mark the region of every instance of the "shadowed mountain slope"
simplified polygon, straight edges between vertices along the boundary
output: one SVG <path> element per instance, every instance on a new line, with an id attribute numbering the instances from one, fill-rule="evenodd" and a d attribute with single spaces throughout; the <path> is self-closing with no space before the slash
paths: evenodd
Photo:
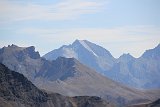
<path id="1" fill-rule="evenodd" d="M 2 64 L 0 64 L 0 107 L 114 107 L 114 106 L 98 97 L 81 96 L 79 97 L 66 97 L 59 94 L 49 94 L 45 92 L 40 90 L 29 81 L 23 75 L 16 72 L 10 70 Z"/>

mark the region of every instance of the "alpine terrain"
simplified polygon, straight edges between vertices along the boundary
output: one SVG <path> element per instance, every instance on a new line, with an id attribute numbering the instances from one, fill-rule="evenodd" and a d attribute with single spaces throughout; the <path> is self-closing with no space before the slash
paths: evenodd
<path id="1" fill-rule="evenodd" d="M 102 47 L 90 42 L 86 40 L 77 40 L 70 45 L 65 45 L 46 54 L 43 57 L 47 59 L 52 61 L 61 56 L 63 57 L 70 58 L 75 58 L 85 65 L 86 65 L 103 75 L 111 79 L 129 86 L 145 89 L 151 89 L 160 88 L 160 44 L 156 47 L 153 49 L 147 50 L 141 57 L 137 58 L 135 58 L 129 54 L 124 54 L 118 58 L 117 59 L 113 57 L 109 51 Z"/>
<path id="2" fill-rule="evenodd" d="M 48 93 L 39 89 L 35 86 L 26 78 L 23 75 L 16 72 L 10 70 L 2 64 L 0 64 L 0 107 L 114 107 L 114 105 L 110 104 L 111 103 L 105 101 L 98 97 L 93 96 L 93 97 L 86 96 L 82 96 L 78 97 L 79 96 L 73 97 L 67 97 L 56 93 L 52 93 L 48 94 Z"/>
<path id="3" fill-rule="evenodd" d="M 122 106 L 127 105 L 134 104 L 156 100 L 160 95 L 160 90 L 142 91 L 122 85 L 98 73 L 94 70 L 79 62 L 77 59 L 73 58 L 69 58 L 59 57 L 55 60 L 51 61 L 49 61 L 41 57 L 40 56 L 38 52 L 35 52 L 35 48 L 33 46 L 29 47 L 19 47 L 15 45 L 10 45 L 7 47 L 3 47 L 0 51 L 0 62 L 7 66 L 10 69 L 20 73 L 24 75 L 25 76 L 37 86 L 42 89 L 44 89 L 50 92 L 54 92 L 59 93 L 63 95 L 70 96 L 97 96 L 102 98 L 106 100 L 107 101 L 111 102 L 118 106 Z"/>

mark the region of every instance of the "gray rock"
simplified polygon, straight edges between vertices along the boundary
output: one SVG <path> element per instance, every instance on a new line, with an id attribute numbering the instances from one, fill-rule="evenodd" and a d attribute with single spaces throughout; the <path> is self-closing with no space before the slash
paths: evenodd
<path id="1" fill-rule="evenodd" d="M 55 93 L 49 94 L 41 90 L 40 90 L 29 81 L 23 75 L 16 72 L 10 70 L 2 64 L 0 64 L 0 107 L 113 107 L 115 106 L 110 103 L 105 101 L 98 97 L 93 96 L 89 97 L 90 96 L 70 97 L 63 96 Z"/>

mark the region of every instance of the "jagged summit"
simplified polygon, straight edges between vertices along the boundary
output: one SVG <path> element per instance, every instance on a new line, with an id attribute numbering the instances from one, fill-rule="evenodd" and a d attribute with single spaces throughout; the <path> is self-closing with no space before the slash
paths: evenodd
<path id="1" fill-rule="evenodd" d="M 19 47 L 17 45 L 11 44 L 13 45 L 8 45 L 8 47 Z"/>
<path id="2" fill-rule="evenodd" d="M 129 53 L 125 54 L 127 53 L 123 53 L 120 57 L 134 57 Z"/>
<path id="3" fill-rule="evenodd" d="M 142 56 L 141 57 L 147 58 L 151 58 L 160 59 L 160 54 L 159 56 L 160 52 L 160 42 L 156 47 L 152 49 L 146 50 Z"/>
<path id="4" fill-rule="evenodd" d="M 121 61 L 123 62 L 124 61 L 129 61 L 135 59 L 133 56 L 128 53 L 127 54 L 123 54 L 116 60 Z"/>
<path id="5" fill-rule="evenodd" d="M 26 47 L 18 47 L 17 45 L 11 44 L 13 45 L 8 45 L 8 47 L 3 47 L 0 51 L 0 53 L 10 56 L 17 53 L 18 57 L 17 55 L 17 58 L 21 58 L 25 56 L 29 56 L 29 57 L 37 59 L 38 58 L 40 58 L 40 55 L 38 51 L 35 51 L 35 47 L 34 46 Z"/>
<path id="6" fill-rule="evenodd" d="M 14 49 L 14 51 L 24 49 L 26 47 L 21 48 L 23 47 L 18 47 L 18 46 L 13 44 L 11 45 L 6 46 L 8 47 L 4 46 L 4 47 L 0 49 L 7 50 L 8 49 L 13 51 Z"/>

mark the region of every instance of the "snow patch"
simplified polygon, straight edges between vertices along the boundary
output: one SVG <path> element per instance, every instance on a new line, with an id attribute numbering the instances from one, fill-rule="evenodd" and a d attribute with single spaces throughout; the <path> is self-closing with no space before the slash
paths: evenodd
<path id="1" fill-rule="evenodd" d="M 80 44 L 85 47 L 88 51 L 92 52 L 97 58 L 99 56 L 95 53 L 93 51 L 83 40 L 79 40 Z"/>
<path id="2" fill-rule="evenodd" d="M 78 58 L 76 53 L 75 52 L 72 48 L 66 48 L 64 47 L 63 49 L 64 53 L 63 51 L 63 56 L 67 58 Z"/>

